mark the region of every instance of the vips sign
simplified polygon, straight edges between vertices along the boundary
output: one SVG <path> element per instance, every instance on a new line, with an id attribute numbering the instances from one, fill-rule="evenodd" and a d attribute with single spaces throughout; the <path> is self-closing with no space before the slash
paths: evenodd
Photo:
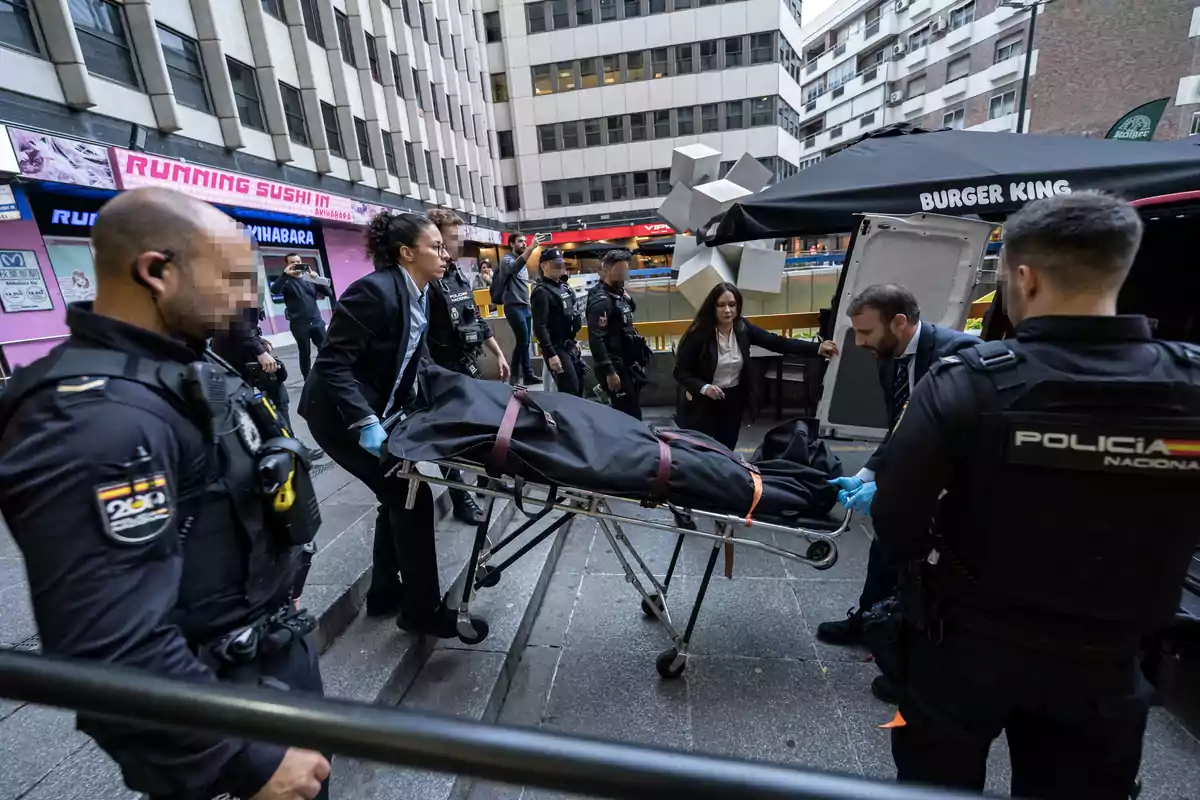
<path id="1" fill-rule="evenodd" d="M 129 189 L 146 186 L 154 186 L 174 189 L 212 203 L 280 212 L 364 226 L 384 207 L 365 203 L 344 196 L 334 195 L 254 177 L 148 154 L 112 147 L 119 189 Z"/>
<path id="2" fill-rule="evenodd" d="M 990 205 L 997 205 L 1028 202 L 1057 195 L 1068 194 L 1072 191 L 1068 180 L 1042 180 L 1013 182 L 1005 186 L 997 184 L 975 185 L 921 193 L 919 197 L 922 210 L 927 211 L 977 207 L 984 209 Z"/>

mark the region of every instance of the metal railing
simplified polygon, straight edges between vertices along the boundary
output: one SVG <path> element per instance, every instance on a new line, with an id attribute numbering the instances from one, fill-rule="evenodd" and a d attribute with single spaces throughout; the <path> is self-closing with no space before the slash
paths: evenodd
<path id="1" fill-rule="evenodd" d="M 400 766 L 619 800 L 727 800 L 740 797 L 787 800 L 964 800 L 977 796 L 773 765 L 521 728 L 507 727 L 330 699 L 306 698 L 286 693 L 224 685 L 178 681 L 104 664 L 65 660 L 0 649 L 0 696 L 146 725 L 234 736 Z"/>

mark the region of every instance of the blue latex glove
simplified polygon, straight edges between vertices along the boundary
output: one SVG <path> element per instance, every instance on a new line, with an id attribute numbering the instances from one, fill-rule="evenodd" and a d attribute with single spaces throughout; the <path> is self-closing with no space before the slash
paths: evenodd
<path id="1" fill-rule="evenodd" d="M 380 423 L 375 422 L 361 428 L 358 442 L 360 447 L 375 456 L 380 456 L 382 447 L 386 441 L 387 435 L 384 429 Z"/>
<path id="2" fill-rule="evenodd" d="M 828 481 L 829 484 L 839 489 L 838 496 L 838 501 L 848 507 L 848 502 L 850 497 L 863 486 L 863 481 L 856 477 L 840 477 Z"/>
<path id="3" fill-rule="evenodd" d="M 871 505 L 875 494 L 877 486 L 876 482 L 872 481 L 866 483 L 849 497 L 849 501 L 845 504 L 847 508 L 854 511 L 865 515 L 870 516 Z"/>

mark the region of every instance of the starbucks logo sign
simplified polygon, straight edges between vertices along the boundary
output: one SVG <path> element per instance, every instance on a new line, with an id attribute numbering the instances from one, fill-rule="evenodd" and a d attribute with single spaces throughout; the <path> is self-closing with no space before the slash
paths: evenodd
<path id="1" fill-rule="evenodd" d="M 1115 139 L 1138 140 L 1150 140 L 1153 133 L 1153 122 L 1149 116 L 1142 114 L 1137 114 L 1127 118 L 1120 123 L 1111 138 Z"/>

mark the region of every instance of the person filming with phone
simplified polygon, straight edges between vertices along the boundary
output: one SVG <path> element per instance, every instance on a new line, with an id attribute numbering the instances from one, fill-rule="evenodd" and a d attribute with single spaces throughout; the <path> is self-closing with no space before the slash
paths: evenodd
<path id="1" fill-rule="evenodd" d="M 285 256 L 286 266 L 282 274 L 270 284 L 271 295 L 283 295 L 290 328 L 297 345 L 302 376 L 306 379 L 310 371 L 312 347 L 321 348 L 326 340 L 326 328 L 318 303 L 321 297 L 332 299 L 333 295 L 327 280 L 318 275 L 311 265 L 305 264 L 297 253 L 290 253 Z"/>

